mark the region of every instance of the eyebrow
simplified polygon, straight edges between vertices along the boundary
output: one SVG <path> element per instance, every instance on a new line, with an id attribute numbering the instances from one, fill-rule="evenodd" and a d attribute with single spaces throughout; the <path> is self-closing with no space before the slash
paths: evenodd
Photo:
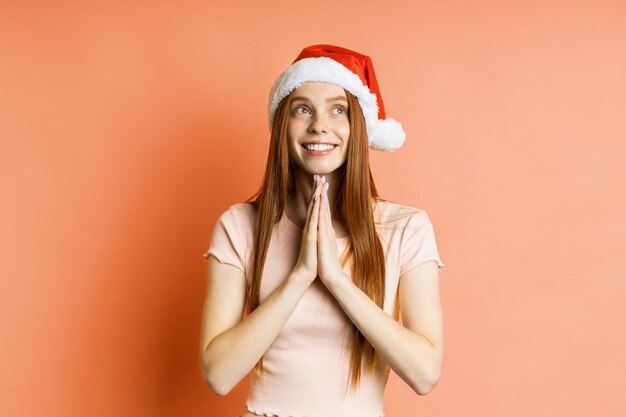
<path id="1" fill-rule="evenodd" d="M 333 97 L 326 99 L 326 102 L 343 101 L 347 103 L 347 98 L 344 96 L 335 96 L 337 97 Z M 299 100 L 304 101 L 311 101 L 307 98 L 302 96 L 295 96 L 292 98 L 292 102 L 295 101 Z"/>

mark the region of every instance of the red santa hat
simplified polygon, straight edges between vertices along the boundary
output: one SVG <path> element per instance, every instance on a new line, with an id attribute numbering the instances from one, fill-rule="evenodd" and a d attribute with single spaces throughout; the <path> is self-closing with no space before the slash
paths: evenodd
<path id="1" fill-rule="evenodd" d="M 390 118 L 386 118 L 382 99 L 370 57 L 338 46 L 320 44 L 304 48 L 298 56 L 288 68 L 279 75 L 271 89 L 268 106 L 269 114 L 269 125 L 271 129 L 275 112 L 279 104 L 291 91 L 307 81 L 314 81 L 327 82 L 339 85 L 352 94 L 358 99 L 366 124 L 369 143 L 369 147 L 374 150 L 390 152 L 402 146 L 406 136 L 400 123 Z"/>

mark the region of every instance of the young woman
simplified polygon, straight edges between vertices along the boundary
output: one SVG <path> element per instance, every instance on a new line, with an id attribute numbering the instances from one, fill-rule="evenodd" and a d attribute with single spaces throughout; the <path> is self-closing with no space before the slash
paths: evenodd
<path id="1" fill-rule="evenodd" d="M 391 368 L 420 396 L 430 392 L 439 381 L 443 358 L 443 329 L 438 280 L 443 264 L 439 256 L 433 228 L 426 211 L 380 199 L 369 168 L 368 148 L 390 152 L 402 146 L 405 136 L 400 124 L 386 116 L 370 58 L 347 49 L 329 45 L 308 46 L 277 79 L 270 93 L 269 112 L 271 135 L 269 154 L 263 183 L 258 192 L 244 203 L 234 204 L 223 213 L 216 224 L 208 252 L 208 289 L 204 308 L 200 355 L 204 380 L 217 395 L 225 395 L 251 371 L 251 388 L 242 417 L 383 417 L 383 393 Z"/>

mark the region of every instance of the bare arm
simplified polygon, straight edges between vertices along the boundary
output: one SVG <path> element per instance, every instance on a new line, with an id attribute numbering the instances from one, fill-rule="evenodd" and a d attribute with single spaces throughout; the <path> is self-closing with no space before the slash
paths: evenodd
<path id="1" fill-rule="evenodd" d="M 443 359 L 443 322 L 440 304 L 438 283 L 439 274 L 436 261 L 428 261 L 406 272 L 400 279 L 399 290 L 402 324 L 398 323 L 378 306 L 349 279 L 337 280 L 329 288 L 351 320 L 391 368 L 419 395 L 425 395 L 435 387 L 440 378 Z"/>
<path id="2" fill-rule="evenodd" d="M 203 375 L 209 387 L 218 395 L 225 395 L 248 374 L 274 341 L 306 290 L 317 276 L 316 253 L 317 216 L 311 216 L 319 206 L 319 199 L 313 199 L 321 194 L 321 182 L 319 182 L 311 194 L 299 257 L 293 270 L 287 277 L 255 310 L 242 320 L 246 299 L 246 280 L 244 272 L 235 266 L 220 263 L 214 256 L 209 256 L 208 288 L 203 315 L 201 350 L 201 359 Z"/>
<path id="3" fill-rule="evenodd" d="M 339 303 L 347 315 L 382 358 L 417 394 L 424 395 L 432 390 L 439 381 L 443 359 L 443 323 L 439 295 L 439 275 L 438 266 L 435 259 L 424 262 L 403 273 L 400 278 L 398 290 L 403 324 L 399 323 L 381 308 L 346 275 L 339 265 L 334 229 L 331 220 L 330 206 L 326 198 L 320 209 L 320 222 L 318 243 L 320 258 L 320 278 Z M 327 197 L 327 184 L 322 197 Z"/>
<path id="4" fill-rule="evenodd" d="M 220 263 L 212 255 L 209 259 L 209 286 L 204 308 L 202 333 L 201 360 L 204 378 L 209 387 L 218 395 L 226 395 L 250 372 L 275 339 L 309 285 L 307 281 L 298 279 L 298 275 L 294 271 L 249 315 L 242 319 L 246 299 L 244 273 L 236 267 Z"/>

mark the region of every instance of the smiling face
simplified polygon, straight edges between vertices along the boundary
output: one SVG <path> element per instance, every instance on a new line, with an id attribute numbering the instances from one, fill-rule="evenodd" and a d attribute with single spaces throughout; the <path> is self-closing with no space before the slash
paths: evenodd
<path id="1" fill-rule="evenodd" d="M 327 174 L 336 170 L 346 161 L 350 128 L 348 103 L 344 89 L 338 85 L 322 82 L 306 82 L 295 89 L 288 112 L 288 125 L 287 130 L 289 154 L 298 167 L 310 174 Z"/>

